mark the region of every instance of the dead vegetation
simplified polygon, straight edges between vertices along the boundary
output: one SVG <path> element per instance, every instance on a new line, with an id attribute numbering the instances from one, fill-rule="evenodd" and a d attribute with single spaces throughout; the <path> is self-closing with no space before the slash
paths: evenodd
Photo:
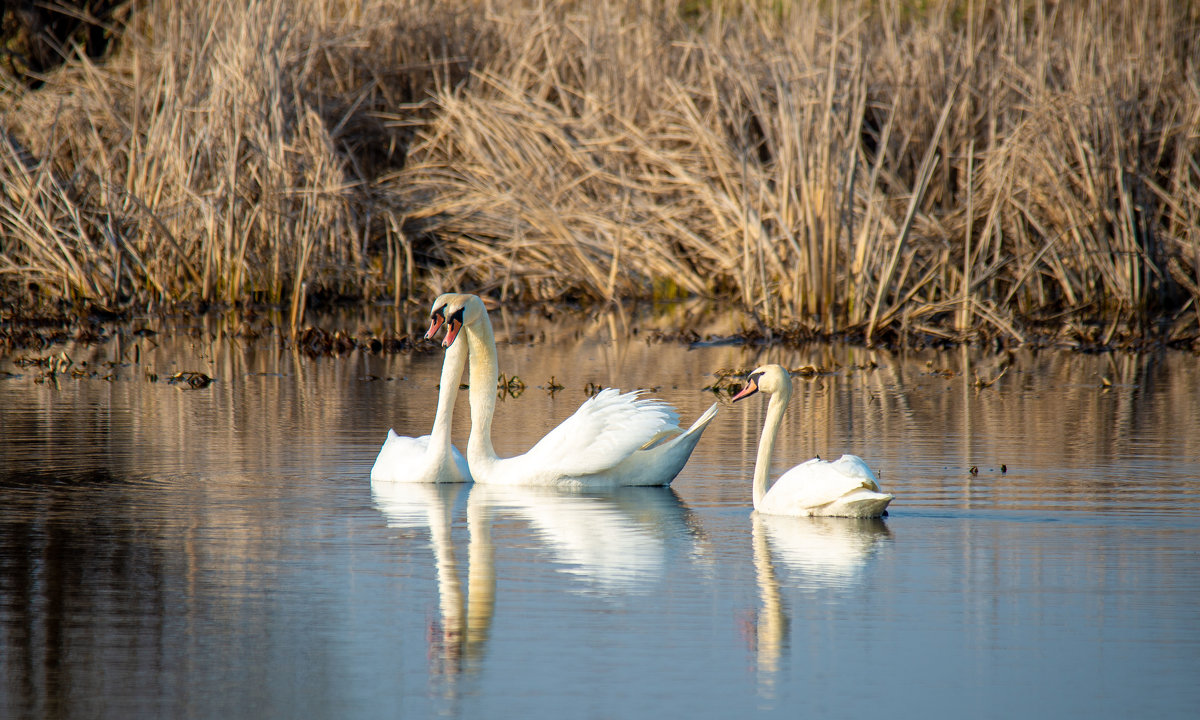
<path id="1" fill-rule="evenodd" d="M 983 3 L 843 3 L 644 3 L 626 0 L 574 3 L 399 2 L 188 0 L 125 6 L 120 39 L 103 59 L 79 51 L 34 89 L 12 80 L 0 98 L 0 292 L 11 307 L 87 302 L 106 306 L 267 302 L 289 307 L 296 326 L 310 298 L 424 298 L 442 290 L 467 289 L 518 301 L 596 301 L 700 295 L 751 309 L 768 331 L 806 337 L 835 333 L 876 341 L 915 335 L 952 341 L 998 338 L 1019 342 L 1048 331 L 1096 345 L 1149 336 L 1186 344 L 1200 337 L 1200 27 L 1195 4 L 1164 1 Z"/>

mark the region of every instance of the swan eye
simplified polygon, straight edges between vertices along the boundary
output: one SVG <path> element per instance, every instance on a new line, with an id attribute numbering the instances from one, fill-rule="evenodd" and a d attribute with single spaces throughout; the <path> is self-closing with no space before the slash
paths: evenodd
<path id="1" fill-rule="evenodd" d="M 752 384 L 757 388 L 764 373 L 762 372 L 758 372 L 750 375 L 748 379 L 748 383 Z"/>
<path id="2" fill-rule="evenodd" d="M 464 316 L 465 306 L 464 306 L 453 313 L 450 318 L 452 321 L 456 321 L 460 324 L 464 322 Z"/>
<path id="3" fill-rule="evenodd" d="M 444 313 L 443 306 L 439 306 L 434 308 L 431 312 L 430 317 L 433 318 L 444 318 Z"/>

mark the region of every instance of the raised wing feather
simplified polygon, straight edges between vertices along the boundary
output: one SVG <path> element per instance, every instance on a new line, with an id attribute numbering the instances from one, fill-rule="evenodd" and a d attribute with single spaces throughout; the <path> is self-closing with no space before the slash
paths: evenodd
<path id="1" fill-rule="evenodd" d="M 663 432 L 678 431 L 678 415 L 669 405 L 657 400 L 640 398 L 642 390 L 622 394 L 617 389 L 607 388 L 583 403 L 576 412 L 551 431 L 529 450 L 522 459 L 532 467 L 552 468 L 562 476 L 579 476 L 599 473 L 611 468 Z"/>

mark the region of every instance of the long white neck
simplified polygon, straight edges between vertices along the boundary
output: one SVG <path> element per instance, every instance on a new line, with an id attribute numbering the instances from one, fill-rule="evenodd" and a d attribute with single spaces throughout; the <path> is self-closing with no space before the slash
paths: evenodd
<path id="1" fill-rule="evenodd" d="M 761 501 L 767 491 L 767 484 L 770 471 L 771 459 L 778 431 L 788 404 L 790 400 L 791 390 L 790 386 L 786 385 L 776 392 L 772 393 L 768 406 L 766 419 L 759 443 L 755 467 L 753 483 L 753 503 L 756 510 L 760 508 Z"/>
<path id="2" fill-rule="evenodd" d="M 429 452 L 450 462 L 452 420 L 462 374 L 467 363 L 468 350 L 465 345 L 456 343 L 446 350 L 441 374 L 437 408 L 430 435 Z"/>
<path id="3" fill-rule="evenodd" d="M 491 437 L 491 426 L 495 408 L 498 377 L 498 366 L 497 353 L 493 330 L 489 317 L 485 313 L 478 322 L 463 327 L 470 352 L 469 357 L 469 393 L 472 423 L 468 443 L 468 463 L 475 478 L 486 477 L 498 458 L 493 447 Z"/>

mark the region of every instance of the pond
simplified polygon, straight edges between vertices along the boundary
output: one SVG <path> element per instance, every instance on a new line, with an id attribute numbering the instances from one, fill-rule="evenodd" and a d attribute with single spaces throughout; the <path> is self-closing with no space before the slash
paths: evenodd
<path id="1" fill-rule="evenodd" d="M 723 405 L 685 469 L 670 487 L 578 492 L 467 485 L 371 487 L 369 470 L 389 426 L 410 436 L 428 432 L 436 399 L 441 350 L 308 356 L 267 337 L 241 336 L 232 321 L 204 318 L 152 335 L 125 327 L 105 344 L 56 346 L 25 355 L 69 357 L 57 375 L 4 358 L 0 379 L 0 717 L 740 717 L 751 713 L 782 717 L 1194 717 L 1200 694 L 1200 365 L 1186 352 L 1088 354 L 1058 350 L 875 350 L 839 345 L 798 348 L 659 341 L 650 325 L 617 311 L 584 318 L 495 314 L 502 371 L 525 384 L 499 401 L 493 438 L 501 456 L 521 452 L 584 401 L 588 384 L 651 389 L 690 422 L 716 400 Z M 861 454 L 896 498 L 881 521 L 762 517 L 751 512 L 750 481 L 766 403 L 760 396 L 733 405 L 710 390 L 714 370 L 751 368 L 768 360 L 813 371 L 799 376 L 776 450 L 775 473 L 815 455 Z M 470 420 L 463 393 L 454 422 L 455 443 L 464 448 Z M 397 319 L 365 309 L 348 324 L 379 329 Z M 165 380 L 183 370 L 215 378 L 203 388 Z"/>

